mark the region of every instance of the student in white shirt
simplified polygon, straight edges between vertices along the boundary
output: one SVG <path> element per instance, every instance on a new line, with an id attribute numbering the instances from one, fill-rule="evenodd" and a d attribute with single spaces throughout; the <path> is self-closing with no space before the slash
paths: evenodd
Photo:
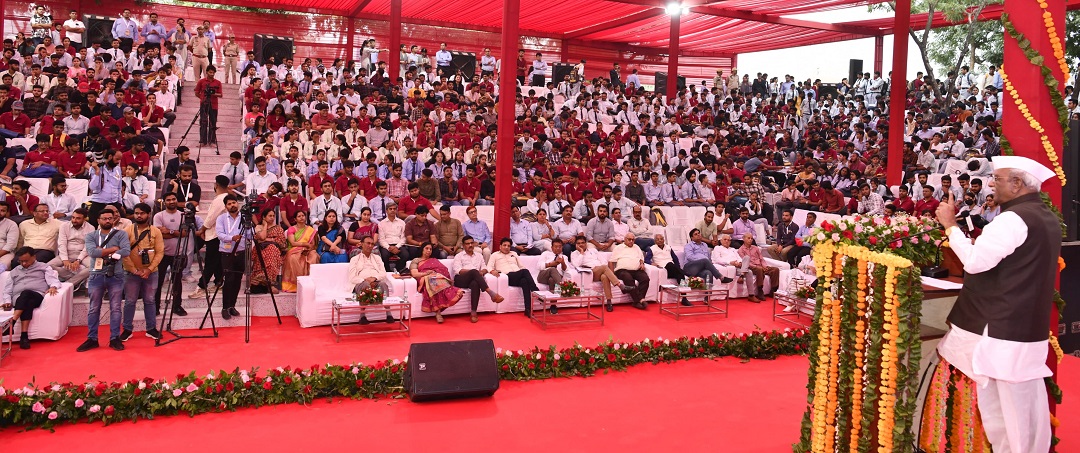
<path id="1" fill-rule="evenodd" d="M 481 293 L 487 293 L 494 303 L 501 303 L 505 298 L 495 292 L 488 284 L 484 277 L 488 272 L 484 260 L 483 254 L 475 249 L 476 242 L 471 236 L 465 236 L 462 240 L 462 250 L 453 259 L 453 267 L 454 275 L 453 282 L 456 287 L 470 290 L 471 323 L 478 322 L 477 310 Z"/>

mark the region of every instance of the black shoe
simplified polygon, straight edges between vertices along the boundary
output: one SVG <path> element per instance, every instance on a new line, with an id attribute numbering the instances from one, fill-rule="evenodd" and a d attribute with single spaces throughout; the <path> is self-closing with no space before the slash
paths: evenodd
<path id="1" fill-rule="evenodd" d="M 389 324 L 397 322 L 397 319 L 396 319 L 391 315 L 389 313 L 386 315 L 385 322 Z"/>
<path id="2" fill-rule="evenodd" d="M 722 277 L 720 281 L 721 281 L 722 284 L 727 284 L 732 282 L 733 280 L 732 278 L 726 277 Z"/>
<path id="3" fill-rule="evenodd" d="M 125 342 L 129 340 L 132 337 L 133 333 L 132 331 L 125 329 L 124 329 L 118 338 L 120 341 Z"/>
<path id="4" fill-rule="evenodd" d="M 148 337 L 156 340 L 160 340 L 162 337 L 160 333 L 157 329 L 146 330 L 145 335 Z"/>
<path id="5" fill-rule="evenodd" d="M 549 313 L 553 315 L 554 315 L 558 314 L 558 310 L 557 306 L 553 305 L 552 304 L 549 308 Z"/>
<path id="6" fill-rule="evenodd" d="M 359 325 L 367 325 L 371 322 L 365 317 L 367 316 L 361 316 L 361 317 L 358 322 Z"/>
<path id="7" fill-rule="evenodd" d="M 640 310 L 647 310 L 648 308 L 647 304 L 643 302 L 639 301 L 640 302 L 636 302 L 632 303 L 632 306 Z"/>
<path id="8" fill-rule="evenodd" d="M 231 319 L 232 316 L 228 309 L 222 309 L 221 311 L 221 315 L 222 319 L 227 320 Z"/>
<path id="9" fill-rule="evenodd" d="M 692 305 L 685 296 L 681 300 L 680 304 L 683 306 L 692 306 Z"/>
<path id="10" fill-rule="evenodd" d="M 231 316 L 241 316 L 240 312 L 234 307 L 230 307 L 228 310 Z"/>
<path id="11" fill-rule="evenodd" d="M 19 346 L 20 344 L 20 349 L 25 349 L 23 350 L 30 349 L 30 346 L 31 347 L 29 338 L 27 333 L 25 332 L 24 331 L 21 335 L 20 341 Z"/>
<path id="12" fill-rule="evenodd" d="M 77 348 L 77 352 L 85 352 L 99 347 L 99 343 L 97 339 L 88 339 Z"/>
<path id="13" fill-rule="evenodd" d="M 187 316 L 188 314 L 184 308 L 180 306 L 177 306 L 173 307 L 173 312 L 175 316 Z"/>
<path id="14" fill-rule="evenodd" d="M 122 341 L 118 338 L 113 338 L 115 339 L 110 340 L 109 345 L 110 348 L 117 351 L 123 351 L 125 348 Z"/>
<path id="15" fill-rule="evenodd" d="M 625 286 L 621 287 L 621 291 L 624 293 L 629 293 L 635 290 L 637 286 L 631 285 L 623 285 Z"/>
<path id="16" fill-rule="evenodd" d="M 613 305 L 611 302 L 607 302 L 606 304 L 605 302 L 605 310 L 608 312 L 613 312 Z"/>

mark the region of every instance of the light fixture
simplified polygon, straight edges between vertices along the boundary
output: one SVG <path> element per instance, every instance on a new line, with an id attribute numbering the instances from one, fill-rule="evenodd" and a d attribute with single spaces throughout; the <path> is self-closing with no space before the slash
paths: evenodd
<path id="1" fill-rule="evenodd" d="M 677 2 L 673 2 L 668 4 L 665 8 L 665 13 L 670 16 L 675 16 L 684 15 L 689 13 L 689 6 L 684 6 Z"/>

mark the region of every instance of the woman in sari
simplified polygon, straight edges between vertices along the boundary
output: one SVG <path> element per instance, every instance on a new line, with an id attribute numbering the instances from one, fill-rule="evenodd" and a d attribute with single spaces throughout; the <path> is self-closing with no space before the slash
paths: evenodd
<path id="1" fill-rule="evenodd" d="M 360 251 L 360 248 L 363 238 L 369 236 L 373 238 L 378 245 L 378 224 L 371 221 L 371 210 L 368 206 L 361 209 L 360 219 L 350 227 L 350 232 L 347 238 L 349 254 L 350 258 Z"/>
<path id="2" fill-rule="evenodd" d="M 318 263 L 319 256 L 315 251 L 315 243 L 317 234 L 315 228 L 307 225 L 307 213 L 303 211 L 296 211 L 294 218 L 294 224 L 286 233 L 286 240 L 288 248 L 284 261 L 284 268 L 282 284 L 282 290 L 286 292 L 297 292 L 297 278 L 309 274 L 311 264 Z"/>
<path id="3" fill-rule="evenodd" d="M 277 294 L 279 290 L 274 285 L 281 272 L 283 251 L 286 245 L 285 232 L 276 220 L 277 212 L 270 210 L 263 215 L 262 221 L 255 229 L 255 240 L 261 247 L 261 261 L 257 255 L 252 255 L 252 272 L 250 282 L 251 286 L 257 286 L 268 287 L 270 292 Z"/>
<path id="4" fill-rule="evenodd" d="M 324 219 L 318 229 L 318 239 L 319 243 L 318 250 L 320 259 L 320 263 L 344 263 L 348 262 L 348 256 L 344 247 L 346 242 L 345 238 L 346 234 L 337 217 L 337 212 L 331 209 L 325 214 Z"/>
<path id="5" fill-rule="evenodd" d="M 455 305 L 462 297 L 464 291 L 454 286 L 449 271 L 439 260 L 432 257 L 433 246 L 429 241 L 420 245 L 421 255 L 411 261 L 410 268 L 411 275 L 417 282 L 417 291 L 421 294 L 422 300 L 421 310 L 426 313 L 434 312 L 438 323 L 444 323 L 442 310 Z"/>

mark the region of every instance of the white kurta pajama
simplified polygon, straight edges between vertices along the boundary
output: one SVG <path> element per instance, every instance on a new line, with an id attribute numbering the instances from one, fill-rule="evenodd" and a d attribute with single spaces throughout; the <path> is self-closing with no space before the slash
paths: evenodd
<path id="1" fill-rule="evenodd" d="M 995 453 L 1039 453 L 1049 451 L 1051 431 L 1047 393 L 1043 378 L 1053 374 L 1047 365 L 1048 341 L 1020 342 L 994 338 L 992 327 L 988 322 L 981 332 L 971 332 L 953 325 L 938 347 L 939 355 L 977 383 L 978 401 L 983 427 Z M 947 231 L 950 244 L 968 274 L 978 274 L 991 270 L 1028 240 L 1029 228 L 1015 212 L 1004 212 L 985 227 L 974 245 L 956 226 Z"/>

